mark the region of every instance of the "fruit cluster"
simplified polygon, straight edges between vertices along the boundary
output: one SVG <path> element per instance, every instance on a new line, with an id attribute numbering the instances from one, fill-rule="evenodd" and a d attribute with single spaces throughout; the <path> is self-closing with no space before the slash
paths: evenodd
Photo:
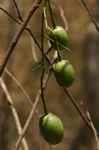
<path id="1" fill-rule="evenodd" d="M 74 76 L 75 74 L 74 69 L 71 63 L 67 60 L 61 60 L 55 64 L 53 68 L 55 76 L 57 81 L 60 86 L 68 88 L 66 87 L 68 87 L 72 84 L 74 80 Z M 64 29 L 65 28 L 63 28 L 60 26 L 56 26 L 56 28 L 52 29 L 49 35 L 49 37 L 50 43 L 53 49 L 58 50 L 66 49 L 68 40 L 68 36 Z"/>
<path id="2" fill-rule="evenodd" d="M 45 115 L 41 116 L 39 123 L 40 130 L 43 137 L 48 143 L 53 144 L 57 144 L 63 139 L 64 133 L 64 129 L 63 124 L 59 117 L 58 117 L 52 113 L 47 113 L 49 114 L 43 114 Z M 71 63 L 67 60 L 63 60 L 61 59 L 53 65 L 53 70 L 56 80 L 60 86 L 66 88 L 73 84 L 74 79 L 74 75 L 75 75 L 74 69 Z M 61 49 L 66 49 L 68 40 L 68 36 L 64 29 L 60 26 L 56 26 L 55 28 L 50 31 L 49 36 L 49 40 L 52 48 L 58 51 L 63 50 Z"/>

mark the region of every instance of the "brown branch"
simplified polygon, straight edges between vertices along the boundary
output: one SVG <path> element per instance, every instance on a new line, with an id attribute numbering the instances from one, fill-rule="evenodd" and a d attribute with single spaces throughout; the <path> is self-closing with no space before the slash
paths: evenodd
<path id="1" fill-rule="evenodd" d="M 25 27 L 25 30 L 28 31 L 28 32 L 31 36 L 38 47 L 41 52 L 41 47 L 37 40 L 36 39 L 36 38 L 29 27 Z M 23 24 L 17 19 L 15 19 L 17 18 L 13 16 L 4 9 L 5 8 L 0 7 L 1 10 L 5 13 L 17 23 L 20 25 Z M 50 51 L 51 53 L 52 47 L 49 47 L 47 51 L 45 52 L 44 56 L 47 61 L 48 61 L 48 60 L 46 56 L 48 54 L 49 54 Z M 42 60 L 41 60 L 37 63 L 40 64 L 42 63 Z"/>
<path id="2" fill-rule="evenodd" d="M 0 7 L 1 10 L 11 18 L 17 23 L 20 25 L 22 25 L 22 20 L 21 22 L 15 17 L 4 9 L 5 8 Z M 25 27 L 25 30 L 28 31 L 28 32 L 31 36 L 35 42 L 39 49 L 41 49 L 40 45 L 36 39 L 34 35 L 29 27 Z"/>
<path id="3" fill-rule="evenodd" d="M 17 130 L 19 136 L 21 134 L 22 130 L 21 124 L 16 110 L 14 106 L 13 101 L 10 95 L 4 82 L 2 78 L 0 78 L 0 84 L 6 96 L 6 99 L 12 112 L 12 116 L 13 115 Z M 27 143 L 25 139 L 26 138 L 23 138 L 22 143 L 22 144 L 24 148 L 24 150 L 29 150 Z"/>
<path id="4" fill-rule="evenodd" d="M 68 89 L 63 88 L 63 89 L 65 93 L 71 101 L 74 106 L 79 114 L 80 114 L 81 117 L 89 129 L 91 129 L 92 133 L 93 131 L 93 130 L 92 126 L 89 121 L 88 117 L 86 116 L 85 115 L 80 109 L 74 98 L 72 96 L 69 91 L 66 90 Z M 99 134 L 96 130 L 97 134 L 98 137 L 99 135 Z"/>
<path id="5" fill-rule="evenodd" d="M 6 11 L 5 9 L 0 6 L 0 9 L 11 18 L 17 23 L 20 25 L 21 25 L 21 22 L 17 19 L 15 18 L 17 17 L 15 17 L 11 14 Z"/>
<path id="6" fill-rule="evenodd" d="M 32 6 L 28 12 L 24 20 L 24 21 L 19 29 L 13 39 L 8 49 L 6 54 L 0 67 L 0 76 L 1 76 L 4 70 L 5 66 L 6 66 L 9 59 L 14 49 L 17 44 L 18 40 L 19 42 L 20 37 L 24 30 L 30 20 L 32 16 L 40 5 L 42 1 L 43 0 L 39 0 L 39 2 L 37 2 L 34 4 Z"/>
<path id="7" fill-rule="evenodd" d="M 29 115 L 23 128 L 22 132 L 17 141 L 15 145 L 15 150 L 18 150 L 20 146 L 21 141 L 25 134 L 28 128 L 28 126 L 29 126 L 34 114 L 36 108 L 38 103 L 41 96 L 41 90 L 39 90 L 35 99 L 35 101 L 32 107 Z M 43 88 L 44 90 L 45 88 L 50 76 L 51 76 L 51 72 L 47 73 L 44 79 Z"/>
<path id="8" fill-rule="evenodd" d="M 97 149 L 98 150 L 99 150 L 99 140 L 97 134 L 97 132 L 93 123 L 90 115 L 88 111 L 86 111 L 86 115 L 90 123 L 91 127 L 92 128 L 95 139 L 97 146 L 96 145 Z"/>
<path id="9" fill-rule="evenodd" d="M 28 32 L 31 36 L 38 47 L 41 52 L 41 47 L 37 40 L 36 39 L 36 38 L 29 27 L 25 27 L 25 30 L 28 31 Z M 11 14 L 7 12 L 4 8 L 0 7 L 1 10 L 5 13 L 17 23 L 20 25 L 23 23 L 21 22 L 17 19 L 15 18 L 17 17 L 15 17 Z M 47 57 L 46 56 L 51 50 L 52 48 L 50 46 L 49 48 L 45 54 L 44 55 L 45 59 L 48 61 Z M 42 62 L 42 61 L 41 59 L 38 63 L 38 64 Z"/>
<path id="10" fill-rule="evenodd" d="M 5 67 L 5 72 L 16 84 L 23 94 L 27 100 L 30 107 L 32 107 L 33 104 L 32 100 L 28 94 L 23 87 L 18 81 L 11 73 L 12 72 L 9 72 Z M 36 114 L 38 118 L 39 116 L 38 111 L 36 109 Z"/>
<path id="11" fill-rule="evenodd" d="M 33 37 L 30 36 L 31 40 L 31 44 L 32 52 L 33 60 L 36 62 L 38 62 L 38 60 L 35 48 Z M 17 12 L 18 18 L 22 23 L 23 21 L 19 8 L 17 3 L 16 0 L 13 0 L 13 2 L 15 6 Z M 31 34 L 30 33 L 30 35 L 31 35 Z"/>
<path id="12" fill-rule="evenodd" d="M 17 140 L 17 141 L 15 145 L 15 150 L 18 150 L 22 139 L 24 136 L 28 128 L 28 126 L 29 126 L 34 114 L 36 108 L 38 103 L 41 96 L 41 89 L 39 89 L 37 95 L 35 99 L 35 101 L 29 115 L 26 122 L 24 126 L 21 134 Z M 56 58 L 56 53 L 58 52 L 55 52 L 53 56 L 52 60 L 50 64 L 51 68 L 49 68 L 49 69 L 46 73 L 43 80 L 43 90 L 45 90 L 47 83 L 49 79 L 52 74 L 53 69 L 52 71 L 52 65 L 54 62 Z M 50 147 L 51 149 L 51 146 Z"/>
<path id="13" fill-rule="evenodd" d="M 99 32 L 99 27 L 97 23 L 93 14 L 92 9 L 91 11 L 86 1 L 84 0 L 80 0 L 82 4 L 86 10 L 91 20 L 95 26 L 96 30 Z"/>
<path id="14" fill-rule="evenodd" d="M 28 101 L 29 106 L 32 106 L 33 104 L 32 100 L 27 93 L 23 87 L 18 81 L 12 74 L 13 73 L 9 72 L 10 71 L 5 68 L 5 72 L 16 84 L 21 91 L 24 95 Z"/>
<path id="15" fill-rule="evenodd" d="M 19 8 L 17 3 L 16 0 L 13 0 L 13 2 L 15 6 L 17 12 L 18 18 L 19 20 L 23 22 L 23 20 L 21 16 Z"/>

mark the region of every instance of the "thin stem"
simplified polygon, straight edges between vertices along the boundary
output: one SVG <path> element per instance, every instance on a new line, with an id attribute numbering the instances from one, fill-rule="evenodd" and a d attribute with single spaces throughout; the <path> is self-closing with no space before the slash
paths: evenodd
<path id="1" fill-rule="evenodd" d="M 35 67 L 34 65 L 32 71 L 34 71 L 39 68 L 42 64 L 42 59 L 38 61 Z M 44 54 L 45 56 L 49 54 L 51 52 L 52 48 L 51 46 Z M 49 62 L 47 61 L 50 66 L 50 62 L 49 64 L 50 60 Z"/>
<path id="2" fill-rule="evenodd" d="M 29 126 L 34 114 L 36 108 L 38 104 L 39 100 L 41 96 L 41 89 L 39 89 L 37 95 L 35 99 L 35 101 L 32 107 L 29 115 L 26 121 L 22 131 L 18 139 L 17 140 L 17 141 L 15 145 L 15 149 L 13 150 L 18 150 L 20 145 L 21 141 L 23 138 Z M 51 72 L 49 72 L 49 73 L 45 75 L 43 82 L 43 90 L 44 90 L 49 79 L 51 75 Z"/>
<path id="3" fill-rule="evenodd" d="M 95 19 L 92 11 L 90 10 L 88 5 L 86 1 L 84 0 L 80 0 L 82 4 L 86 10 L 91 20 L 95 26 L 97 31 L 99 32 L 99 27 Z"/>
<path id="4" fill-rule="evenodd" d="M 65 93 L 69 98 L 76 109 L 78 113 L 79 113 L 81 117 L 89 128 L 90 128 L 93 133 L 93 130 L 88 120 L 80 109 L 78 105 L 75 100 L 69 92 L 70 91 L 66 91 L 68 90 L 64 88 L 63 89 Z M 98 135 L 99 135 L 98 131 L 97 134 Z"/>
<path id="5" fill-rule="evenodd" d="M 34 3 L 28 12 L 24 20 L 24 21 L 19 29 L 13 39 L 8 49 L 6 54 L 0 67 L 0 76 L 1 76 L 3 72 L 5 67 L 6 67 L 8 61 L 12 53 L 20 38 L 22 33 L 23 33 L 24 30 L 30 20 L 32 16 L 40 5 L 42 1 L 43 0 L 40 0 L 39 3 Z"/>
<path id="6" fill-rule="evenodd" d="M 54 19 L 53 13 L 50 2 L 51 1 L 47 0 L 48 2 L 49 9 L 51 17 L 51 21 L 52 21 L 53 28 L 57 27 L 56 26 Z"/>
<path id="7" fill-rule="evenodd" d="M 13 0 L 13 2 L 15 6 L 18 16 L 18 18 L 20 21 L 24 21 L 23 20 L 21 16 L 19 8 L 17 3 L 16 0 Z"/>
<path id="8" fill-rule="evenodd" d="M 41 94 L 40 91 L 39 91 L 36 98 L 34 103 L 29 114 L 29 116 L 26 121 L 22 131 L 15 145 L 15 149 L 13 150 L 18 150 L 20 146 L 22 138 L 23 138 L 30 124 L 30 123 L 32 120 L 34 113 L 39 101 L 40 95 Z"/>
<path id="9" fill-rule="evenodd" d="M 5 84 L 2 78 L 0 78 L 0 84 L 5 94 L 7 99 L 6 99 L 12 112 L 13 117 L 15 122 L 18 134 L 19 136 L 21 134 L 22 130 L 21 124 L 16 110 L 14 106 L 13 101 L 11 97 Z M 24 148 L 24 150 L 29 150 L 27 143 L 25 139 L 26 138 L 24 138 L 23 137 L 22 144 Z"/>
<path id="10" fill-rule="evenodd" d="M 41 82 L 41 98 L 42 98 L 43 106 L 44 106 L 44 112 L 45 112 L 45 114 L 48 114 L 47 104 L 46 105 L 45 96 L 44 96 L 44 90 L 43 90 L 43 78 L 44 78 L 45 66 L 44 65 L 46 65 L 44 64 L 44 55 L 43 54 L 44 54 L 44 37 L 43 37 L 43 34 L 44 34 L 44 11 L 42 15 L 42 23 L 41 23 L 41 49 L 42 49 L 42 67 L 43 67 L 40 83 Z M 46 1 L 45 1 L 46 2 Z M 46 4 L 46 3 L 45 3 Z"/>
<path id="11" fill-rule="evenodd" d="M 8 71 L 10 70 L 5 69 L 5 73 L 14 81 L 23 94 L 27 100 L 30 107 L 33 105 L 32 99 L 30 97 L 24 88 L 12 74 L 12 73 Z M 36 114 L 39 119 L 39 115 L 37 110 L 36 109 Z"/>
<path id="12" fill-rule="evenodd" d="M 20 25 L 21 25 L 21 22 L 17 19 L 15 18 L 17 17 L 15 17 L 11 14 L 7 12 L 4 8 L 0 7 L 1 10 L 5 13 L 17 23 Z"/>
<path id="13" fill-rule="evenodd" d="M 36 38 L 32 32 L 29 27 L 25 27 L 25 30 L 27 30 L 33 39 L 36 44 L 40 50 L 41 52 L 41 47 L 37 40 L 36 39 Z M 22 23 L 9 13 L 3 8 L 1 6 L 0 9 L 4 12 L 10 17 L 17 23 L 20 25 L 22 24 Z M 46 55 L 46 52 L 45 54 L 43 54 L 48 63 L 50 64 L 50 62 Z M 49 51 L 51 48 L 51 47 L 47 50 Z M 48 54 L 48 51 L 47 53 Z"/>
<path id="14" fill-rule="evenodd" d="M 62 59 L 62 58 L 59 47 L 56 37 L 54 36 L 55 37 L 55 41 L 57 45 L 57 52 L 59 61 L 63 60 Z"/>
<path id="15" fill-rule="evenodd" d="M 0 7 L 1 10 L 5 13 L 17 23 L 20 25 L 22 25 L 22 23 L 23 21 L 20 22 L 17 18 L 16 20 L 16 17 L 15 17 L 11 14 L 7 12 L 4 8 Z M 39 49 L 41 49 L 40 45 L 36 39 L 36 38 L 28 26 L 27 28 L 26 26 L 25 30 L 27 30 L 35 42 Z"/>
<path id="16" fill-rule="evenodd" d="M 43 68 L 42 74 L 41 77 L 41 83 L 40 81 L 41 85 L 41 98 L 43 103 L 44 111 L 45 114 L 48 114 L 48 110 L 47 105 L 45 99 L 44 91 L 43 86 L 43 82 L 45 69 Z"/>
<path id="17" fill-rule="evenodd" d="M 34 37 L 31 37 L 30 35 L 31 40 L 32 52 L 33 59 L 36 63 L 38 60 L 36 54 L 36 52 L 34 44 Z M 18 18 L 22 23 L 23 21 L 23 19 L 22 19 L 20 11 L 17 3 L 16 0 L 13 0 L 18 16 Z M 37 44 L 35 40 L 35 42 L 39 47 L 38 43 L 37 41 Z M 30 30 L 29 29 L 29 31 L 30 31 Z M 30 34 L 31 36 L 31 33 Z M 33 36 L 33 35 L 32 34 L 32 36 Z"/>
<path id="18" fill-rule="evenodd" d="M 27 99 L 30 106 L 34 105 L 33 104 L 32 100 L 23 87 L 22 85 L 21 87 L 21 85 L 18 81 L 12 74 L 13 73 L 9 72 L 6 68 L 5 70 L 5 73 L 13 80 L 22 92 Z"/>
<path id="19" fill-rule="evenodd" d="M 35 36 L 32 32 L 29 27 L 24 28 L 27 30 L 33 39 L 36 44 L 41 51 L 41 47 Z"/>
<path id="20" fill-rule="evenodd" d="M 97 146 L 96 145 L 97 149 L 98 150 L 99 150 L 99 140 L 97 134 L 97 132 L 93 123 L 90 115 L 88 111 L 87 110 L 86 114 L 91 126 L 93 130 L 93 135 L 94 135 Z"/>

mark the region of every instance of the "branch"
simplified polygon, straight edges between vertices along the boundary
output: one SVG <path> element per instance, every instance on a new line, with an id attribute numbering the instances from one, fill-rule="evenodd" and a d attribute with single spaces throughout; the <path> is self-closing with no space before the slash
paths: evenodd
<path id="1" fill-rule="evenodd" d="M 93 130 L 92 126 L 89 121 L 88 117 L 86 118 L 85 114 L 81 111 L 78 105 L 75 100 L 69 92 L 64 88 L 63 89 L 65 93 L 71 101 L 74 106 L 79 114 L 80 114 L 81 117 L 89 129 L 91 129 L 92 133 L 93 131 Z M 98 131 L 97 133 L 96 131 L 97 135 L 98 137 L 99 135 Z"/>
<path id="2" fill-rule="evenodd" d="M 0 9 L 12 19 L 17 23 L 20 25 L 22 25 L 22 22 L 21 22 L 15 17 L 4 9 L 5 8 L 0 7 Z M 38 42 L 32 32 L 30 28 L 29 27 L 25 27 L 25 30 L 28 31 L 28 32 L 34 40 L 39 49 L 41 49 L 41 48 Z"/>
<path id="3" fill-rule="evenodd" d="M 5 73 L 13 80 L 22 92 L 23 94 L 26 98 L 28 102 L 28 103 L 30 106 L 30 108 L 33 104 L 32 100 L 28 94 L 23 87 L 18 81 L 11 73 L 12 72 L 10 72 L 6 69 L 5 68 Z M 39 116 L 38 111 L 36 109 L 36 114 L 38 118 Z"/>
<path id="4" fill-rule="evenodd" d="M 91 20 L 95 26 L 96 30 L 99 32 L 99 27 L 97 23 L 93 14 L 92 9 L 91 11 L 86 1 L 84 0 L 80 0 L 82 4 L 86 10 Z"/>
<path id="5" fill-rule="evenodd" d="M 31 42 L 32 52 L 33 60 L 36 62 L 38 62 L 38 58 L 37 57 L 35 48 L 34 44 L 34 40 L 33 39 L 35 38 L 30 36 Z M 22 22 L 23 22 L 23 18 L 22 17 L 17 3 L 16 0 L 13 0 L 13 2 L 15 6 L 17 13 L 18 17 L 17 18 Z M 27 29 L 27 31 L 28 31 L 28 30 Z M 31 34 L 30 33 L 30 35 L 31 35 Z"/>
<path id="6" fill-rule="evenodd" d="M 37 2 L 34 4 L 32 6 L 28 12 L 24 20 L 24 21 L 19 29 L 13 39 L 8 49 L 4 59 L 0 67 L 0 76 L 1 76 L 4 70 L 5 66 L 6 66 L 9 59 L 14 49 L 17 44 L 18 40 L 19 42 L 20 37 L 24 30 L 30 20 L 32 16 L 40 5 L 42 1 L 43 0 L 39 0 L 39 2 Z"/>
<path id="7" fill-rule="evenodd" d="M 28 32 L 31 36 L 38 47 L 41 52 L 41 47 L 37 40 L 36 39 L 36 38 L 29 27 L 25 27 L 25 30 L 28 31 Z M 4 9 L 5 8 L 0 7 L 1 10 L 5 13 L 17 23 L 20 25 L 23 24 L 17 19 L 15 19 L 17 18 L 13 16 Z M 52 48 L 50 46 L 49 49 L 45 52 L 44 56 L 47 61 L 48 63 L 49 61 L 47 57 L 45 56 L 50 53 L 48 52 L 50 52 Z M 38 64 L 42 62 L 42 61 L 41 59 L 38 63 Z"/>
<path id="8" fill-rule="evenodd" d="M 21 25 L 21 22 L 17 19 L 15 18 L 17 17 L 15 17 L 11 14 L 6 11 L 5 9 L 0 6 L 0 9 L 11 18 L 17 23 L 20 25 Z"/>
<path id="9" fill-rule="evenodd" d="M 41 96 L 41 89 L 39 89 L 37 95 L 35 99 L 35 101 L 29 115 L 25 124 L 23 128 L 23 130 L 21 134 L 17 140 L 16 144 L 15 145 L 15 150 L 18 150 L 20 145 L 21 141 L 25 134 L 32 119 L 36 108 L 38 103 Z M 49 79 L 52 74 L 53 69 L 52 71 L 52 65 L 54 62 L 56 58 L 56 51 L 53 56 L 53 57 L 52 61 L 50 65 L 51 65 L 51 67 L 48 71 L 48 73 L 47 71 L 43 80 L 43 90 L 45 90 L 47 83 Z"/>
<path id="10" fill-rule="evenodd" d="M 20 11 L 17 4 L 16 0 L 13 0 L 13 2 L 15 6 L 17 12 L 18 18 L 19 20 L 23 22 L 23 20 L 21 16 Z"/>
<path id="11" fill-rule="evenodd" d="M 2 78 L 0 78 L 0 84 L 6 96 L 6 99 L 12 112 L 12 116 L 13 115 L 17 130 L 19 136 L 21 134 L 22 130 L 22 129 L 18 115 L 13 103 L 13 101 L 10 95 L 4 82 Z M 24 150 L 29 150 L 27 143 L 24 137 L 22 140 L 22 144 L 24 148 Z"/>
<path id="12" fill-rule="evenodd" d="M 93 130 L 93 132 L 97 146 L 97 150 L 99 150 L 99 142 L 96 129 L 95 128 L 90 115 L 88 111 L 87 110 L 86 114 L 91 126 Z"/>
<path id="13" fill-rule="evenodd" d="M 35 99 L 35 101 L 33 105 L 29 115 L 23 128 L 22 132 L 17 140 L 17 141 L 15 145 L 15 150 L 18 150 L 22 139 L 24 136 L 29 126 L 34 114 L 36 108 L 38 103 L 41 96 L 41 90 L 39 90 Z M 51 76 L 51 72 L 48 73 L 48 75 L 47 73 L 44 79 L 43 88 L 44 90 L 45 88 L 50 76 Z"/>
<path id="14" fill-rule="evenodd" d="M 11 73 L 12 72 L 9 72 L 5 67 L 5 72 L 16 84 L 22 92 L 28 101 L 29 105 L 32 106 L 33 104 L 32 100 L 29 96 L 25 90 L 18 81 Z"/>

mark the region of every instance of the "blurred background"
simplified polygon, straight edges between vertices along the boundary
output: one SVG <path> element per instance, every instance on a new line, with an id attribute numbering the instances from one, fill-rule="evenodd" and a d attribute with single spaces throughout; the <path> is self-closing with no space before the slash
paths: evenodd
<path id="1" fill-rule="evenodd" d="M 70 60 L 73 65 L 75 69 L 76 74 L 74 83 L 69 89 L 72 95 L 81 108 L 83 107 L 87 108 L 90 113 L 93 122 L 98 132 L 99 129 L 99 70 L 99 34 L 95 27 L 91 21 L 86 11 L 79 0 L 52 0 L 52 5 L 54 17 L 57 25 L 68 28 L 68 33 L 69 37 L 68 48 L 70 48 L 72 52 L 70 55 L 66 51 L 62 51 L 62 55 L 64 59 Z M 49 81 L 46 90 L 45 94 L 46 100 L 48 104 L 49 110 L 59 116 L 63 122 L 65 130 L 64 138 L 60 144 L 51 147 L 54 150 L 96 150 L 96 143 L 93 134 L 90 129 L 86 126 L 84 122 L 71 102 L 56 82 L 56 81 L 53 75 Z M 13 74 L 29 95 L 33 102 L 34 102 L 38 90 L 40 86 L 41 67 L 32 72 L 33 66 L 36 66 L 36 63 L 33 58 L 32 53 L 32 49 L 35 48 L 38 61 L 41 57 L 41 54 L 36 45 L 31 40 L 30 36 L 28 32 L 24 31 L 7 65 L 7 69 Z M 5 95 L 1 87 L 0 88 L 0 150 L 9 150 L 13 149 L 15 143 L 18 137 L 17 131 L 11 111 L 6 100 Z M 22 126 L 23 127 L 31 108 L 26 99 L 26 98 L 10 77 L 5 73 L 3 73 L 3 78 L 5 82 L 19 116 Z M 19 27 L 20 26 L 9 17 L 0 9 L 0 65 L 6 53 L 7 49 Z M 38 123 L 38 119 L 36 115 L 33 118 L 25 135 L 30 150 L 40 150 L 40 146 L 42 150 L 50 150 L 49 145 L 41 137 L 39 131 Z M 41 17 L 42 5 L 34 15 L 28 25 L 40 43 L 40 37 Z M 13 15 L 17 17 L 17 13 L 12 0 L 0 0 L 0 7 L 2 7 L 6 10 Z M 27 12 L 33 3 L 33 1 L 21 0 L 17 0 L 18 5 L 22 16 L 23 20 Z M 99 17 L 99 0 L 87 0 L 89 7 L 92 10 L 98 25 Z M 38 109 L 39 114 L 43 114 L 42 102 L 39 102 Z M 67 25 L 65 24 L 62 16 L 61 15 L 61 11 L 63 11 L 65 19 Z M 44 48 L 48 48 L 48 44 L 46 39 Z M 49 14 L 48 15 L 48 22 L 50 26 L 51 24 Z"/>

